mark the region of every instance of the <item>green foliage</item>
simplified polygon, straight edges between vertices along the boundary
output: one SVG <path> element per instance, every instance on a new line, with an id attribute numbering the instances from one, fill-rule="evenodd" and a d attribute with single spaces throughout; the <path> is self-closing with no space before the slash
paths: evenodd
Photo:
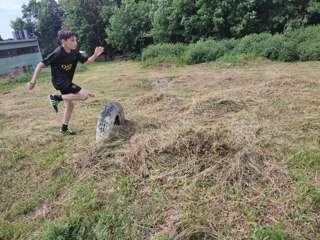
<path id="1" fill-rule="evenodd" d="M 129 213 L 127 208 L 123 206 L 110 205 L 105 211 L 99 218 L 97 222 L 94 226 L 94 231 L 98 237 L 98 239 L 132 239 L 130 236 L 134 230 L 133 222 L 134 224 L 133 216 Z"/>
<path id="2" fill-rule="evenodd" d="M 293 37 L 293 32 L 290 39 L 295 41 L 296 50 L 299 57 L 299 60 L 303 61 L 314 60 L 320 60 L 320 26 L 310 26 L 310 27 L 299 29 L 294 32 L 294 36 Z"/>
<path id="3" fill-rule="evenodd" d="M 174 7 L 171 0 L 165 0 L 161 1 L 157 1 L 156 9 L 154 12 L 151 20 L 152 24 L 152 28 L 149 35 L 152 37 L 155 43 L 171 43 L 184 42 L 183 33 L 183 29 L 180 23 L 179 15 L 177 11 Z"/>
<path id="4" fill-rule="evenodd" d="M 0 89 L 9 89 L 13 87 L 22 83 L 25 83 L 31 80 L 33 73 L 30 71 L 18 75 L 13 79 L 5 79 L 0 81 Z M 41 75 L 40 77 L 42 77 Z"/>
<path id="5" fill-rule="evenodd" d="M 299 55 L 299 59 L 302 61 L 319 61 L 320 59 L 320 41 L 312 40 L 307 40 L 309 41 L 305 41 L 303 44 L 299 44 L 297 47 L 297 51 Z"/>
<path id="6" fill-rule="evenodd" d="M 289 162 L 289 167 L 292 168 L 306 168 L 310 170 L 320 170 L 320 151 L 316 149 L 306 149 L 299 152 L 299 153 L 294 155 L 294 156 Z"/>
<path id="7" fill-rule="evenodd" d="M 17 149 L 10 151 L 9 150 L 7 154 L 3 154 L 3 158 L 4 156 L 7 160 L 0 168 L 0 172 L 6 172 L 17 167 L 21 161 L 22 160 L 27 157 L 28 157 L 28 154 L 25 149 L 21 149 L 17 148 Z"/>
<path id="8" fill-rule="evenodd" d="M 59 43 L 58 43 L 56 34 L 61 27 L 63 12 L 60 8 L 59 4 L 54 0 L 44 0 L 38 1 L 32 0 L 26 5 L 22 5 L 22 11 L 23 15 L 22 19 L 25 20 L 25 26 L 30 34 L 35 34 L 38 38 L 41 51 L 44 56 L 48 54 L 53 51 L 53 49 L 57 47 Z"/>
<path id="9" fill-rule="evenodd" d="M 25 72 L 27 73 L 23 73 L 17 76 L 14 80 L 14 82 L 20 83 L 24 83 L 30 81 L 32 78 L 33 73 L 31 72 Z"/>
<path id="10" fill-rule="evenodd" d="M 32 199 L 28 201 L 18 202 L 14 204 L 13 205 L 10 210 L 10 211 L 5 214 L 5 218 L 10 219 L 20 215 L 25 215 L 34 210 L 35 210 L 39 203 L 39 201 L 35 199 Z"/>
<path id="11" fill-rule="evenodd" d="M 249 62 L 251 62 L 257 60 L 257 56 L 252 54 L 238 54 L 234 52 L 231 51 L 230 53 L 223 56 L 217 60 L 217 62 L 220 66 L 224 67 L 228 67 L 241 66 L 245 65 Z"/>
<path id="12" fill-rule="evenodd" d="M 272 38 L 272 35 L 267 33 L 263 33 L 261 34 L 253 34 L 246 36 L 241 39 L 240 40 L 235 49 L 235 52 L 241 54 L 248 54 L 250 53 L 257 56 L 264 56 L 265 46 L 267 41 Z"/>
<path id="13" fill-rule="evenodd" d="M 39 39 L 39 43 L 42 54 L 45 56 L 52 52 L 59 44 L 57 37 L 57 33 L 61 28 L 63 12 L 58 4 L 55 0 L 40 0 L 40 6 L 35 26 L 36 35 L 37 35 Z"/>
<path id="14" fill-rule="evenodd" d="M 163 0 L 159 1 L 135 0 L 92 0 L 88 1 L 74 0 L 63 0 L 59 1 L 51 0 L 31 0 L 28 4 L 22 6 L 23 17 L 11 22 L 12 28 L 17 30 L 22 28 L 27 29 L 29 33 L 35 33 L 39 38 L 42 53 L 46 55 L 54 49 L 58 44 L 55 33 L 62 27 L 70 29 L 77 33 L 79 48 L 91 54 L 97 45 L 106 46 L 105 54 L 112 56 L 115 49 L 137 58 L 140 54 L 142 49 L 153 43 L 193 43 L 214 37 L 216 40 L 244 37 L 251 34 L 259 34 L 265 32 L 273 34 L 291 31 L 320 23 L 320 4 L 315 0 L 308 0 L 304 1 L 294 0 L 288 2 L 280 0 L 276 1 L 268 0 L 263 1 L 241 0 L 228 1 L 222 0 L 215 1 L 207 0 Z M 316 42 L 308 43 L 310 47 L 306 50 L 301 50 L 293 42 L 285 43 L 281 55 L 271 44 L 279 44 L 282 40 L 278 38 L 268 38 L 268 45 L 269 51 L 259 52 L 260 56 L 276 59 L 280 58 L 284 61 L 289 61 L 310 59 L 317 60 L 318 56 L 314 53 L 320 48 Z M 298 53 L 293 53 L 294 49 Z"/>
<path id="15" fill-rule="evenodd" d="M 258 224 L 254 227 L 253 232 L 253 239 L 258 240 L 282 240 L 286 239 L 286 235 L 284 231 L 284 226 L 281 224 L 276 225 L 276 227 L 265 226 Z"/>
<path id="16" fill-rule="evenodd" d="M 182 44 L 159 44 L 155 45 L 151 45 L 142 51 L 141 60 L 145 62 L 148 61 L 158 58 L 164 58 L 162 59 L 169 58 L 180 58 L 183 54 L 185 52 L 186 46 Z"/>
<path id="17" fill-rule="evenodd" d="M 23 235 L 23 233 L 32 231 L 35 227 L 36 223 L 34 222 L 30 222 L 26 223 L 26 222 L 14 225 L 12 225 L 8 224 L 8 221 L 5 221 L 1 219 L 0 222 L 0 239 L 2 240 L 21 239 L 21 235 Z"/>
<path id="18" fill-rule="evenodd" d="M 133 224 L 133 218 L 124 205 L 114 203 L 107 206 L 108 207 L 99 213 L 101 214 L 86 215 L 82 215 L 83 217 L 78 216 L 74 216 L 67 220 L 56 224 L 49 225 L 47 229 L 43 235 L 43 239 L 48 240 L 54 240 L 58 239 L 62 240 L 83 239 L 92 239 L 92 236 L 96 236 L 98 240 L 99 239 L 133 239 L 131 236 L 134 229 Z"/>
<path id="19" fill-rule="evenodd" d="M 206 62 L 213 61 L 221 57 L 231 51 L 234 47 L 236 42 L 233 40 L 225 40 L 219 41 L 209 40 L 207 41 L 189 45 L 185 54 L 185 60 L 186 64 L 193 64 Z"/>
<path id="20" fill-rule="evenodd" d="M 294 31 L 288 31 L 283 34 L 277 34 L 273 35 L 269 33 L 251 34 L 237 40 L 233 39 L 217 40 L 207 40 L 188 45 L 174 44 L 159 44 L 150 46 L 143 51 L 142 56 L 142 60 L 145 64 L 150 65 L 167 62 L 171 62 L 191 64 L 195 64 L 205 62 L 218 60 L 223 65 L 227 65 L 232 66 L 236 64 L 240 64 L 259 58 L 264 58 L 272 60 L 278 60 L 287 62 L 300 60 L 301 61 L 320 60 L 320 26 L 313 26 L 306 28 L 298 29 Z"/>
<path id="21" fill-rule="evenodd" d="M 259 56 L 273 60 L 278 60 L 280 55 L 280 53 L 283 48 L 284 40 L 283 35 L 279 34 L 274 34 L 276 35 L 271 36 L 263 41 L 263 45 L 261 49 L 260 48 L 260 52 Z"/>
<path id="22" fill-rule="evenodd" d="M 82 239 L 89 239 L 90 237 L 89 233 L 93 233 L 90 230 L 90 226 L 91 225 L 87 226 L 85 221 L 79 217 L 73 217 L 68 221 L 64 223 L 60 223 L 56 225 L 49 225 L 48 229 L 44 235 L 43 239 L 48 240 L 54 240 L 58 239 L 61 240 Z"/>
<path id="23" fill-rule="evenodd" d="M 42 239 L 52 240 L 55 239 L 67 240 L 76 239 L 92 239 L 92 236 L 96 236 L 99 239 L 132 239 L 135 233 L 135 229 L 133 217 L 128 208 L 128 203 L 134 201 L 136 198 L 137 191 L 136 180 L 130 177 L 125 177 L 120 181 L 118 192 L 108 197 L 104 203 L 99 204 L 97 200 L 98 199 L 97 192 L 93 181 L 88 181 L 78 189 L 77 193 L 72 203 L 73 215 L 67 219 L 62 219 L 58 222 L 54 224 L 50 224 L 44 233 Z"/>
<path id="24" fill-rule="evenodd" d="M 83 72 L 87 70 L 89 68 L 84 64 L 78 64 L 76 68 L 76 72 Z"/>
<path id="25" fill-rule="evenodd" d="M 40 3 L 34 0 L 30 0 L 28 4 L 23 4 L 21 8 L 22 8 L 22 14 L 23 14 L 22 18 L 16 18 L 16 20 L 12 21 L 11 22 L 10 26 L 15 30 L 19 30 L 26 29 L 30 35 L 31 35 L 35 34 L 36 30 L 35 31 L 36 25 L 36 21 L 38 17 L 38 13 L 40 5 Z"/>
<path id="26" fill-rule="evenodd" d="M 26 29 L 25 27 L 25 23 L 22 18 L 16 18 L 16 20 L 10 22 L 10 26 L 13 30 L 17 31 L 18 30 Z"/>
<path id="27" fill-rule="evenodd" d="M 283 42 L 282 47 L 279 53 L 279 60 L 284 61 L 295 61 L 299 60 L 303 61 L 314 60 L 319 60 L 320 58 L 319 48 L 320 48 L 320 26 L 310 26 L 310 27 L 298 29 L 294 31 L 288 31 L 283 34 Z"/>
<path id="28" fill-rule="evenodd" d="M 318 188 L 314 190 L 312 197 L 312 203 L 315 208 L 315 209 L 320 210 L 320 191 Z"/>
<path id="29" fill-rule="evenodd" d="M 110 13 L 103 7 L 110 4 L 110 8 L 114 6 L 111 1 L 107 0 L 93 0 L 89 1 L 70 0 L 61 2 L 62 7 L 68 12 L 63 22 L 62 26 L 73 31 L 77 34 L 78 40 L 78 48 L 86 52 L 90 55 L 93 53 L 96 46 L 106 46 L 106 42 L 105 40 L 106 36 L 105 29 L 108 25 L 106 21 L 108 21 L 112 12 Z"/>
<path id="30" fill-rule="evenodd" d="M 151 24 L 149 11 L 151 6 L 147 2 L 141 1 L 137 2 L 133 0 L 128 0 L 123 3 L 120 8 L 116 10 L 114 14 L 110 20 L 111 26 L 107 30 L 108 37 L 106 41 L 116 48 L 123 51 L 128 54 L 131 53 L 140 53 L 142 49 L 149 45 L 151 43 L 151 39 L 147 35 L 151 28 Z"/>
<path id="31" fill-rule="evenodd" d="M 181 44 L 162 44 L 152 45 L 147 48 L 143 51 L 141 60 L 148 65 L 152 65 L 156 63 L 162 63 L 166 62 L 169 63 L 174 62 L 179 64 L 184 63 L 189 64 L 193 64 L 211 61 L 213 61 L 219 58 L 233 49 L 236 44 L 236 40 L 232 39 L 230 40 L 226 40 L 218 41 L 210 40 L 193 44 L 188 46 Z"/>
<path id="32" fill-rule="evenodd" d="M 291 172 L 291 177 L 296 181 L 295 194 L 297 198 L 305 202 L 310 204 L 314 209 L 319 210 L 320 208 L 320 193 L 319 188 L 315 186 L 308 183 L 308 179 L 312 173 L 317 172 L 320 168 L 320 152 L 316 149 L 305 149 L 293 155 L 293 156 L 288 163 L 288 166 Z M 309 174 L 305 174 L 306 171 Z"/>

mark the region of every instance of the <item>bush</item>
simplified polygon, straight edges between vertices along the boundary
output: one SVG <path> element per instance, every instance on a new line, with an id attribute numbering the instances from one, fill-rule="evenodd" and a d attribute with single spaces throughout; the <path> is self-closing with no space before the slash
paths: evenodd
<path id="1" fill-rule="evenodd" d="M 229 52 L 234 48 L 236 44 L 236 40 L 230 39 L 232 40 L 224 40 L 220 41 L 208 40 L 207 41 L 189 45 L 185 54 L 185 60 L 186 64 L 194 64 L 206 62 L 213 61 L 223 56 Z"/>
<path id="2" fill-rule="evenodd" d="M 299 60 L 299 56 L 296 50 L 297 47 L 294 41 L 289 40 L 287 41 L 288 42 L 284 41 L 281 51 L 280 49 L 278 60 L 286 62 L 290 62 Z"/>
<path id="3" fill-rule="evenodd" d="M 283 41 L 283 36 L 279 34 L 277 34 L 275 35 L 265 39 L 263 42 L 263 48 L 261 48 L 259 54 L 258 52 L 258 56 L 266 58 L 273 60 L 278 60 L 280 52 L 283 46 L 284 40 Z"/>
<path id="4" fill-rule="evenodd" d="M 160 58 L 164 59 L 166 58 L 170 59 L 175 58 L 180 58 L 184 52 L 186 48 L 186 46 L 182 44 L 158 44 L 156 45 L 151 45 L 148 47 L 142 52 L 141 59 L 143 62 L 147 62 L 152 60 L 156 58 Z"/>
<path id="5" fill-rule="evenodd" d="M 218 41 L 212 40 L 208 40 L 186 46 L 182 44 L 163 44 L 153 45 L 144 50 L 142 54 L 142 61 L 150 65 L 161 64 L 165 62 L 179 64 L 194 64 L 211 61 L 219 60 L 221 63 L 226 62 L 237 63 L 241 62 L 249 57 L 251 60 L 258 57 L 266 58 L 272 60 L 278 60 L 286 62 L 295 61 L 299 61 L 320 60 L 320 26 L 310 26 L 312 27 L 303 28 L 292 31 L 288 31 L 283 34 L 279 34 L 271 35 L 270 33 L 250 34 L 238 40 L 231 39 Z"/>
<path id="6" fill-rule="evenodd" d="M 297 46 L 298 42 L 303 41 L 303 39 L 301 39 L 301 34 L 297 32 L 300 30 L 296 30 L 298 31 L 287 32 L 283 34 L 283 44 L 281 50 L 280 50 L 278 59 L 281 61 L 288 62 L 296 61 L 299 60 L 299 55 L 297 51 Z M 300 37 L 297 36 L 300 35 Z"/>
<path id="7" fill-rule="evenodd" d="M 320 51 L 319 53 L 320 45 L 320 26 L 310 26 L 310 27 L 298 29 L 294 31 L 288 31 L 283 34 L 283 45 L 281 50 L 279 54 L 279 60 L 284 61 L 295 61 L 302 60 L 300 61 L 319 60 L 320 58 Z"/>
<path id="8" fill-rule="evenodd" d="M 299 60 L 304 61 L 316 61 L 320 60 L 320 39 L 316 41 L 311 39 L 301 44 L 300 43 L 297 47 L 297 53 L 299 56 Z"/>
<path id="9" fill-rule="evenodd" d="M 292 39 L 296 41 L 296 51 L 300 60 L 302 61 L 315 60 L 320 60 L 320 26 L 313 26 L 306 28 L 297 30 L 295 35 Z"/>
<path id="10" fill-rule="evenodd" d="M 236 54 L 247 54 L 254 55 L 254 56 L 267 58 L 273 60 L 277 60 L 279 56 L 279 53 L 282 48 L 283 44 L 283 36 L 278 34 L 274 35 L 274 36 L 268 33 L 263 33 L 259 34 L 253 34 L 246 36 L 239 40 L 239 43 L 234 50 Z"/>

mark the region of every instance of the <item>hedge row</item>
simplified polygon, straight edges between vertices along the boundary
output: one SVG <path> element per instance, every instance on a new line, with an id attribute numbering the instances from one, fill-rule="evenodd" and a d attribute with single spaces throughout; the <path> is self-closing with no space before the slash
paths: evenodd
<path id="1" fill-rule="evenodd" d="M 272 35 L 268 33 L 252 34 L 236 40 L 232 39 L 217 41 L 211 39 L 193 44 L 188 45 L 178 44 L 166 44 L 152 45 L 148 47 L 142 52 L 141 59 L 146 65 L 149 65 L 175 61 L 180 64 L 193 64 L 230 58 L 230 56 L 237 57 L 248 55 L 255 57 L 261 57 L 269 59 L 287 62 L 294 61 L 307 61 L 320 60 L 320 26 L 312 26 L 307 28 L 299 29 L 295 31 L 286 32 L 283 34 Z"/>

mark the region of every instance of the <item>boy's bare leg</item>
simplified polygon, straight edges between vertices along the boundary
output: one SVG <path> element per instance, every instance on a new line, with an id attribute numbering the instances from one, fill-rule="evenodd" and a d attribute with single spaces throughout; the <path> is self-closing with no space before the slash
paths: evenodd
<path id="1" fill-rule="evenodd" d="M 68 125 L 71 118 L 71 115 L 74 108 L 74 104 L 72 100 L 64 100 L 65 109 L 63 119 L 63 123 L 64 125 Z"/>
<path id="2" fill-rule="evenodd" d="M 73 93 L 62 95 L 62 99 L 66 101 L 67 100 L 76 101 L 80 100 L 84 100 L 88 99 L 89 96 L 87 92 L 83 89 L 81 89 L 78 93 L 74 94 Z"/>
<path id="3" fill-rule="evenodd" d="M 86 100 L 89 96 L 87 92 L 85 90 L 81 89 L 78 93 L 74 94 L 68 94 L 62 95 L 62 99 L 64 100 L 65 109 L 63 119 L 63 123 L 64 125 L 68 125 L 69 121 L 70 121 L 72 112 L 74 108 L 74 102 L 72 101 L 82 100 Z"/>

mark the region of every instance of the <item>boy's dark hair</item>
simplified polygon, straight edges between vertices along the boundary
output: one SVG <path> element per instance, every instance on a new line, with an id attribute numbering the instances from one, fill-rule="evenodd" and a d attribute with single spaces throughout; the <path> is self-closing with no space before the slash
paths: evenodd
<path id="1" fill-rule="evenodd" d="M 74 32 L 64 29 L 60 30 L 59 30 L 57 34 L 59 41 L 63 40 L 61 39 L 66 40 L 74 36 L 76 36 Z"/>

